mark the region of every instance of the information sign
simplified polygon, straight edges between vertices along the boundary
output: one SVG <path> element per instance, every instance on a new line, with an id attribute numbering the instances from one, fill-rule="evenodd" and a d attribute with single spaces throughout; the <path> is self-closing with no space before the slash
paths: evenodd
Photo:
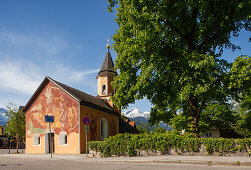
<path id="1" fill-rule="evenodd" d="M 45 122 L 54 122 L 54 116 L 49 116 L 45 115 Z"/>

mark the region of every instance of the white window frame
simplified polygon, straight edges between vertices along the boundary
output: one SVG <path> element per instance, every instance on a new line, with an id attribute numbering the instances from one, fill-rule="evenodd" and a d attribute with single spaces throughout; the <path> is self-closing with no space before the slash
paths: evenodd
<path id="1" fill-rule="evenodd" d="M 102 140 L 103 140 L 108 137 L 108 124 L 106 119 L 104 118 L 102 118 L 100 122 L 100 135 Z M 105 127 L 104 131 L 105 133 L 103 138 L 102 131 L 102 121 L 103 121 L 105 122 L 105 126 L 104 129 Z"/>
<path id="2" fill-rule="evenodd" d="M 60 131 L 58 138 L 59 138 L 58 142 L 59 140 L 59 145 L 62 146 L 68 145 L 68 140 L 69 142 L 67 132 L 63 131 L 61 133 Z M 61 134 L 62 135 L 64 135 L 64 138 L 66 135 L 67 139 L 67 143 L 62 143 L 60 139 Z M 65 140 L 65 138 L 63 139 Z"/>
<path id="3" fill-rule="evenodd" d="M 41 138 L 39 134 L 35 134 L 33 137 L 33 145 L 36 146 L 40 146 L 41 144 Z M 36 137 L 40 138 L 39 139 L 38 142 L 39 140 L 39 144 L 36 144 L 35 139 L 36 141 Z"/>

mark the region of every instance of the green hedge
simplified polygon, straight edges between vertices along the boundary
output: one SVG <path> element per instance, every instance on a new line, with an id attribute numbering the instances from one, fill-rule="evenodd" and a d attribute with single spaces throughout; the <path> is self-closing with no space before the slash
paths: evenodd
<path id="1" fill-rule="evenodd" d="M 92 141 L 88 143 L 89 149 L 99 152 L 105 157 L 113 155 L 120 156 L 133 156 L 137 155 L 137 150 L 143 150 L 147 152 L 154 152 L 158 151 L 164 154 L 168 154 L 172 149 L 183 153 L 188 152 L 194 153 L 199 152 L 202 145 L 204 145 L 208 154 L 212 154 L 216 153 L 219 155 L 230 153 L 234 153 L 238 151 L 241 152 L 248 152 L 251 147 L 251 138 L 241 139 L 214 138 L 194 138 L 190 135 L 182 135 L 163 133 L 154 133 L 152 134 L 141 134 L 137 135 L 127 134 L 120 134 L 108 138 L 104 141 Z"/>

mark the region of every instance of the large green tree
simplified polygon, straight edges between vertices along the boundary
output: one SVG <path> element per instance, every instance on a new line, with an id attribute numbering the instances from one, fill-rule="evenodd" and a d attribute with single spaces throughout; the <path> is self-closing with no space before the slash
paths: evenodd
<path id="1" fill-rule="evenodd" d="M 12 103 L 9 103 L 7 106 L 7 111 L 6 115 L 8 118 L 8 123 L 6 125 L 6 133 L 11 137 L 12 137 L 16 138 L 17 144 L 17 153 L 18 151 L 18 147 L 21 140 L 24 140 L 25 136 L 25 114 L 20 110 L 18 110 L 16 105 Z"/>
<path id="2" fill-rule="evenodd" d="M 236 102 L 237 105 L 235 111 L 238 115 L 238 119 L 236 123 L 236 129 L 235 127 L 236 132 L 244 136 L 244 137 L 249 136 L 251 136 L 251 58 L 246 56 L 241 56 L 237 58 L 233 64 L 229 73 L 230 77 L 230 83 L 229 87 L 233 93 L 233 99 L 238 102 Z"/>
<path id="3" fill-rule="evenodd" d="M 202 111 L 211 103 L 216 101 L 221 103 L 226 101 L 226 97 L 229 92 L 225 80 L 228 75 L 228 71 L 230 64 L 220 58 L 222 53 L 225 48 L 231 48 L 234 50 L 239 47 L 231 43 L 230 39 L 231 35 L 237 37 L 240 30 L 244 28 L 250 32 L 250 0 L 184 0 L 180 1 L 168 0 L 158 0 L 154 1 L 150 0 L 107 0 L 110 4 L 107 10 L 112 11 L 116 6 L 117 14 L 116 21 L 119 27 L 113 37 L 114 42 L 113 46 L 117 54 L 117 58 L 115 62 L 115 66 L 119 73 L 113 84 L 116 91 L 113 100 L 116 105 L 126 107 L 137 100 L 146 97 L 154 106 L 151 112 L 151 118 L 152 122 L 157 122 L 161 120 L 167 122 L 180 114 L 189 120 L 192 132 L 198 137 L 200 131 L 199 127 L 199 123 Z"/>

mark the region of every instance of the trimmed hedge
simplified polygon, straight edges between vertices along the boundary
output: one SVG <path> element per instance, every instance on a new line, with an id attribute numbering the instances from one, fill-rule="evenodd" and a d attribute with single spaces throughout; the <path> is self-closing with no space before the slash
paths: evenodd
<path id="1" fill-rule="evenodd" d="M 208 153 L 206 154 L 211 154 L 218 153 L 218 155 L 221 155 L 229 153 L 241 152 L 248 153 L 251 147 L 251 138 L 241 139 L 214 138 L 194 138 L 190 135 L 179 135 L 170 133 L 154 133 L 152 134 L 141 134 L 137 135 L 129 134 L 120 134 L 108 138 L 104 141 L 92 141 L 88 143 L 89 149 L 94 151 L 99 152 L 106 157 L 114 155 L 117 156 L 137 156 L 137 150 L 143 150 L 147 152 L 147 153 L 151 152 L 155 152 L 159 151 L 162 154 L 168 154 L 173 150 L 178 151 L 183 153 L 187 152 L 194 153 L 199 152 L 203 145 Z"/>

